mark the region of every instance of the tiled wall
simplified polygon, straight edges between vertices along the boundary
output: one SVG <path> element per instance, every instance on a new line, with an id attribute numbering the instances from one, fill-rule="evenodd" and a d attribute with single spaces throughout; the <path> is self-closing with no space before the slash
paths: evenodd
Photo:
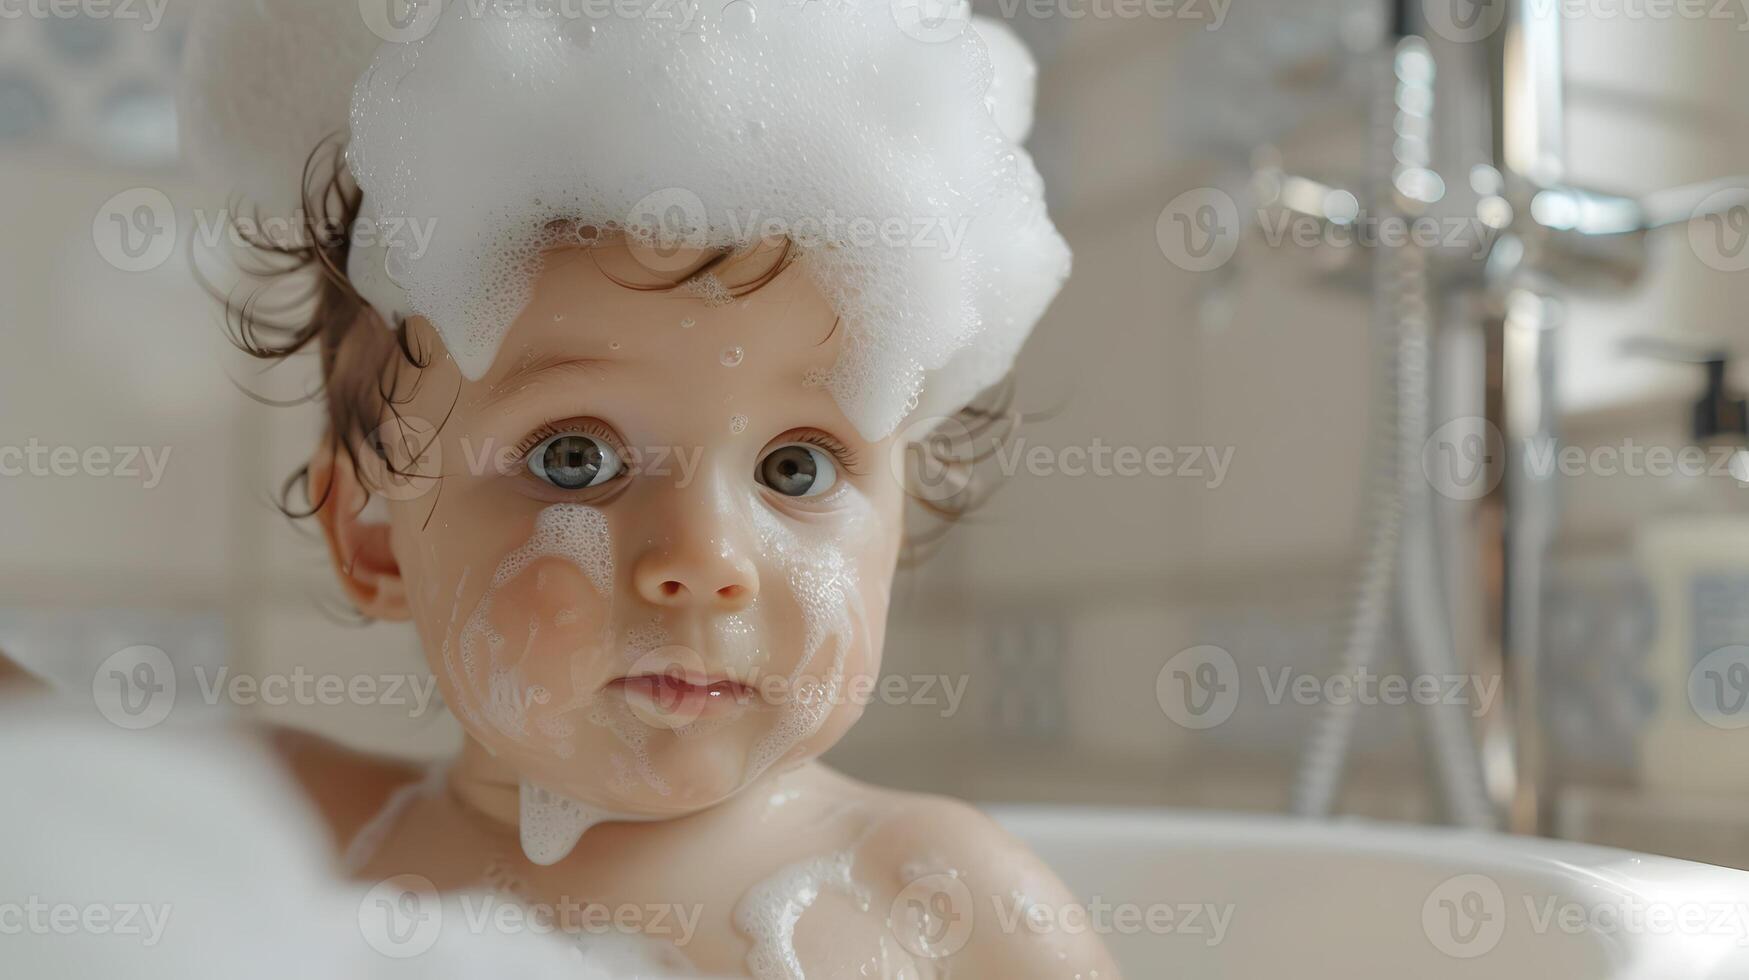
<path id="1" fill-rule="evenodd" d="M 1162 665 L 1181 650 L 1208 643 L 1229 651 L 1243 674 L 1284 666 L 1328 670 L 1352 593 L 1367 404 L 1367 300 L 1324 281 L 1298 257 L 1246 251 L 1221 296 L 1227 312 L 1203 316 L 1212 281 L 1165 263 L 1156 236 L 1161 207 L 1182 190 L 1233 180 L 1245 141 L 1273 133 L 1298 162 L 1339 180 L 1359 173 L 1357 106 L 1344 104 L 1342 65 L 1302 59 L 1284 79 L 1262 70 L 1232 81 L 1198 74 L 1268 47 L 1238 19 L 1231 30 L 1153 21 L 1025 25 L 1046 58 L 1036 145 L 1059 223 L 1077 251 L 1077 274 L 1022 358 L 1020 404 L 1044 416 L 1024 429 L 1030 444 L 1232 449 L 1225 480 L 1010 475 L 988 510 L 953 531 L 943 551 L 896 586 L 887 671 L 965 679 L 961 704 L 876 705 L 832 758 L 866 779 L 971 796 L 1281 808 L 1310 714 L 1241 704 L 1227 725 L 1193 732 L 1168 720 L 1155 689 Z M 131 186 L 158 186 L 179 201 L 204 200 L 171 172 L 103 162 L 78 145 L 20 140 L 0 148 L 0 331 L 0 444 L 161 447 L 174 454 L 162 485 L 83 479 L 0 480 L 0 608 L 28 610 L 37 636 L 58 621 L 81 648 L 140 642 L 197 645 L 161 623 L 190 623 L 223 636 L 237 664 L 258 672 L 298 664 L 335 673 L 401 670 L 418 655 L 405 629 L 344 625 L 320 549 L 268 506 L 281 478 L 309 451 L 316 425 L 311 409 L 270 409 L 239 395 L 238 385 L 281 400 L 307 391 L 307 367 L 265 376 L 225 351 L 216 314 L 179 259 L 152 273 L 124 274 L 104 264 L 93 247 L 90 224 L 106 198 Z M 1656 110 L 1624 119 L 1599 108 L 1614 75 L 1596 68 L 1603 40 L 1575 45 L 1575 143 L 1586 179 L 1633 189 L 1732 169 L 1733 139 L 1711 124 L 1683 127 Z M 1742 287 L 1676 257 L 1639 298 L 1576 307 L 1577 328 L 1616 336 L 1646 327 L 1728 321 Z M 1408 817 L 1433 813 L 1412 716 L 1387 710 L 1365 717 L 1349 808 Z M 1560 743 L 1605 770 L 1634 749 L 1626 728 L 1599 720 L 1644 713 L 1640 692 L 1598 658 L 1555 655 L 1578 679 L 1558 702 Z M 1635 586 L 1617 557 L 1562 579 L 1554 624 L 1586 649 L 1613 642 L 1631 664 L 1637 626 L 1600 624 L 1586 609 L 1620 610 Z M 381 750 L 439 753 L 457 737 L 452 723 L 328 708 L 272 714 Z M 1627 512 L 1610 487 L 1577 488 L 1568 506 L 1583 538 Z M 1704 119 L 1737 119 L 1725 79 L 1749 70 L 1711 50 Z M 1607 345 L 1582 344 L 1585 380 L 1616 369 Z M 1293 89 L 1292 112 L 1255 112 L 1258 97 Z M 121 625 L 125 638 L 72 629 L 95 621 Z M 1675 371 L 1651 374 L 1666 388 L 1685 383 Z M 1244 124 L 1223 145 L 1223 116 Z"/>

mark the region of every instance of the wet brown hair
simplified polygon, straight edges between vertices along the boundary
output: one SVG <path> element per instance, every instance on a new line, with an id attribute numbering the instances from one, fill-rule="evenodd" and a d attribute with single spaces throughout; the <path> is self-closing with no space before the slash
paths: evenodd
<path id="1" fill-rule="evenodd" d="M 266 232 L 258 211 L 230 223 L 246 247 L 237 267 L 256 284 L 240 298 L 203 279 L 206 289 L 225 307 L 227 332 L 240 351 L 274 364 L 314 350 L 320 360 L 321 387 L 304 400 L 274 403 L 246 391 L 253 399 L 275 405 L 297 405 L 320 399 L 326 412 L 326 451 L 346 454 L 371 493 L 358 453 L 362 445 L 392 473 L 397 473 L 379 434 L 389 416 L 400 421 L 399 406 L 410 400 L 431 357 L 400 320 L 384 329 L 377 312 L 362 298 L 346 274 L 354 224 L 360 216 L 363 195 L 345 167 L 343 142 L 330 138 L 308 156 L 304 173 L 301 234 L 279 238 Z M 934 492 L 921 492 L 912 466 L 907 466 L 907 496 L 939 521 L 935 527 L 907 539 L 905 563 L 915 563 L 936 547 L 950 525 L 965 519 L 988 500 L 991 490 L 979 480 L 975 468 L 1007 443 L 1023 420 L 1013 409 L 1013 383 L 1005 382 L 943 427 L 950 435 L 922 441 L 919 451 L 937 480 Z M 283 481 L 277 503 L 282 512 L 294 519 L 310 518 L 324 507 L 331 484 L 318 500 L 310 497 L 311 467 L 306 463 Z M 673 291 L 720 270 L 748 250 L 721 249 L 671 282 L 653 285 L 614 281 L 627 288 L 648 291 Z M 748 281 L 724 286 L 740 299 L 770 284 L 800 257 L 793 242 L 785 241 L 774 259 Z"/>

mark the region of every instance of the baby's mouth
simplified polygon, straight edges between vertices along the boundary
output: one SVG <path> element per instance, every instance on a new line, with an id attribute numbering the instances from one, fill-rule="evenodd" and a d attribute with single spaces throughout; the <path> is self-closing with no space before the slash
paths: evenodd
<path id="1" fill-rule="evenodd" d="M 747 684 L 732 679 L 671 671 L 655 673 L 641 673 L 619 678 L 607 684 L 607 690 L 623 697 L 631 708 L 642 720 L 661 727 L 678 728 L 702 719 L 718 717 L 754 703 L 756 691 Z"/>

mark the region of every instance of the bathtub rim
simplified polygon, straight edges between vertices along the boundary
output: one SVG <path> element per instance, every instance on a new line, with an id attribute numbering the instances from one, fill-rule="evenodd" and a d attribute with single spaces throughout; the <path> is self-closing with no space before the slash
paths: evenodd
<path id="1" fill-rule="evenodd" d="M 1274 814 L 1135 806 L 1094 806 L 996 803 L 980 807 L 1008 831 L 1029 842 L 1060 833 L 1071 821 L 1087 826 L 1103 839 L 1140 840 L 1170 849 L 1225 847 L 1264 851 L 1309 850 L 1424 861 L 1485 873 L 1488 868 L 1517 873 L 1542 870 L 1640 891 L 1648 884 L 1670 884 L 1665 876 L 1679 876 L 1687 883 L 1711 883 L 1736 890 L 1749 902 L 1749 871 L 1588 843 L 1434 825 L 1411 824 L 1356 817 L 1313 820 Z"/>

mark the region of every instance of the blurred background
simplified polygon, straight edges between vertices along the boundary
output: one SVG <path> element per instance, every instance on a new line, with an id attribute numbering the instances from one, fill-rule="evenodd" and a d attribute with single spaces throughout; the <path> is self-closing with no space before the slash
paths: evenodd
<path id="1" fill-rule="evenodd" d="M 1557 229 L 1563 200 L 1497 189 L 1486 90 L 1479 42 L 1455 36 L 1392 69 L 1392 4 L 1330 0 L 1181 0 L 1064 17 L 1059 4 L 979 3 L 1025 36 L 1040 63 L 1038 121 L 1030 142 L 1077 272 L 1021 360 L 1019 450 L 1045 447 L 1047 465 L 987 463 L 994 500 L 897 585 L 884 672 L 943 683 L 900 704 L 875 704 L 830 760 L 861 779 L 980 800 L 1135 804 L 1264 811 L 1304 810 L 1307 760 L 1341 775 L 1324 811 L 1423 822 L 1464 822 L 1482 800 L 1502 826 L 1749 868 L 1749 708 L 1749 519 L 1730 454 L 1742 446 L 1743 310 L 1749 306 L 1749 212 L 1741 204 L 1648 234 L 1628 276 L 1613 253 L 1596 262 L 1614 282 L 1538 273 L 1534 235 L 1513 291 L 1494 296 L 1473 269 L 1512 244 L 1529 202 Z M 264 374 L 229 350 L 219 309 L 197 286 L 187 246 L 216 200 L 178 169 L 173 89 L 186 3 L 170 0 L 160 15 L 0 16 L 0 444 L 44 461 L 0 477 L 0 646 L 29 663 L 35 651 L 75 651 L 67 676 L 87 677 L 110 655 L 142 644 L 164 650 L 181 671 L 227 665 L 238 674 L 374 675 L 419 669 L 411 631 L 350 621 L 315 537 L 274 510 L 280 483 L 312 450 L 320 428 L 315 406 L 271 407 L 312 390 L 312 363 Z M 1633 16 L 1596 2 L 1567 13 L 1559 57 L 1540 66 L 1564 81 L 1565 185 L 1635 198 L 1749 170 L 1749 20 Z M 1349 228 L 1375 206 L 1380 142 L 1403 159 L 1402 107 L 1430 63 L 1440 66 L 1432 171 L 1443 189 L 1418 195 L 1450 227 L 1484 235 L 1471 260 L 1438 259 L 1423 479 L 1438 540 L 1449 666 L 1416 659 L 1399 597 L 1409 564 L 1375 561 L 1398 541 L 1379 491 L 1403 380 L 1381 375 L 1381 258 L 1369 246 L 1271 241 L 1310 210 Z M 1541 479 L 1448 485 L 1436 465 L 1447 448 L 1484 468 L 1516 457 L 1489 422 L 1525 410 L 1514 388 L 1511 322 L 1490 341 L 1487 310 L 1518 296 L 1559 300 L 1538 341 L 1550 373 L 1532 405 L 1563 452 Z M 454 746 L 458 731 L 442 713 L 311 702 L 247 708 L 372 750 L 433 758 Z M 1351 738 L 1328 740 L 1344 656 L 1373 623 L 1372 673 L 1438 687 L 1437 705 L 1384 696 L 1346 711 Z M 1547 529 L 1536 555 L 1500 546 L 1503 524 Z M 1699 475 L 1657 461 L 1693 447 L 1710 463 Z M 54 452 L 71 447 L 83 462 L 58 476 Z M 1122 473 L 1120 448 L 1156 464 Z M 1517 585 L 1509 624 L 1497 599 Z M 1450 762 L 1467 743 L 1474 772 Z"/>

